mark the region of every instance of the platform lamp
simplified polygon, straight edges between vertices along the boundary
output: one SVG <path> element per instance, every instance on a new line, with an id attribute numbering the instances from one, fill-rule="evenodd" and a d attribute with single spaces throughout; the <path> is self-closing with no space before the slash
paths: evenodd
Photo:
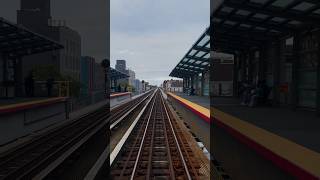
<path id="1" fill-rule="evenodd" d="M 108 97 L 109 94 L 107 92 L 108 88 L 107 90 L 108 82 L 108 76 L 110 64 L 110 60 L 108 59 L 103 59 L 101 63 L 102 68 L 103 66 L 104 72 L 104 81 L 105 83 L 104 88 L 104 92 L 105 98 L 109 98 Z"/>

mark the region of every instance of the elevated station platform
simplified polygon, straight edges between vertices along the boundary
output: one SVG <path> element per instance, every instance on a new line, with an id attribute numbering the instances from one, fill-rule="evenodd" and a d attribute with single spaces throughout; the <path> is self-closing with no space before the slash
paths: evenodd
<path id="1" fill-rule="evenodd" d="M 182 98 L 183 98 L 192 102 L 208 109 L 210 108 L 210 98 L 207 96 L 192 96 L 188 95 L 185 93 L 176 93 L 174 94 Z"/>
<path id="2" fill-rule="evenodd" d="M 120 93 L 114 93 L 110 94 L 110 106 L 111 108 L 116 106 L 126 101 L 127 100 L 129 100 L 132 96 L 131 92 L 122 92 Z"/>
<path id="3" fill-rule="evenodd" d="M 63 97 L 48 98 L 44 98 L 41 97 L 37 98 L 18 98 L 10 99 L 0 100 L 0 114 L 4 115 L 5 114 L 9 114 L 9 113 L 21 111 L 31 109 L 42 106 L 49 106 L 53 104 L 61 102 L 65 102 L 67 99 Z"/>
<path id="4" fill-rule="evenodd" d="M 258 177 L 261 179 L 318 179 L 320 176 L 320 164 L 319 141 L 319 133 L 316 128 L 319 127 L 319 118 L 312 113 L 304 111 L 294 111 L 285 108 L 265 107 L 260 107 L 252 108 L 239 105 L 239 100 L 231 97 L 223 98 L 218 97 L 213 98 L 211 110 L 211 120 L 205 122 L 204 114 L 210 110 L 196 103 L 196 101 L 200 102 L 198 97 L 186 96 L 168 93 L 169 97 L 178 111 L 184 116 L 184 120 L 189 124 L 190 128 L 204 143 L 207 147 L 211 138 L 211 153 L 222 165 L 225 170 L 235 179 L 250 175 L 254 179 Z M 213 126 L 210 132 L 210 124 L 214 125 Z M 201 120 L 206 123 L 201 123 Z"/>
<path id="5" fill-rule="evenodd" d="M 210 150 L 210 114 L 209 107 L 210 102 L 208 97 L 194 96 L 189 96 L 185 94 L 180 93 L 175 94 L 170 92 L 167 92 L 167 98 L 177 112 L 179 114 L 195 137 L 197 138 L 199 142 L 203 143 L 206 149 Z"/>
<path id="6" fill-rule="evenodd" d="M 129 92 L 116 93 L 112 93 L 110 96 L 110 106 L 111 110 L 116 107 L 122 104 L 128 102 L 126 101 L 132 100 L 141 96 L 151 91 L 149 90 L 150 91 L 146 91 L 146 92 L 134 95 L 133 93 Z"/>
<path id="7" fill-rule="evenodd" d="M 310 113 L 309 111 L 299 110 L 293 111 L 292 109 L 285 107 L 257 107 L 253 108 L 245 106 L 241 106 L 238 104 L 230 102 L 230 100 L 224 101 L 223 99 L 219 99 L 217 103 L 219 102 L 219 104 L 213 104 L 213 113 L 220 111 L 241 119 L 241 120 L 276 134 L 277 135 L 288 139 L 300 145 L 308 148 L 319 153 L 320 153 L 320 142 L 316 140 L 320 138 L 320 133 L 317 127 L 320 127 L 320 118 L 314 113 Z M 238 100 L 234 100 L 235 103 Z"/>
<path id="8" fill-rule="evenodd" d="M 53 98 L 22 98 L 15 101 L 11 100 L 1 100 L 0 111 L 1 120 L 0 121 L 0 146 L 1 146 L 39 130 L 56 123 L 63 121 L 68 118 L 69 113 L 67 103 L 67 98 L 63 97 L 57 97 Z"/>
<path id="9" fill-rule="evenodd" d="M 36 97 L 32 98 L 28 97 L 16 97 L 16 98 L 0 99 L 0 106 L 4 107 L 5 106 L 10 105 L 23 103 L 33 101 L 42 100 L 47 98 L 43 97 Z"/>
<path id="10" fill-rule="evenodd" d="M 266 169 L 269 174 L 265 177 L 277 179 L 290 179 L 294 177 L 302 179 L 318 179 L 320 175 L 319 169 L 320 165 L 319 142 L 317 141 L 319 134 L 316 129 L 319 125 L 318 118 L 311 113 L 300 111 L 295 112 L 289 109 L 283 108 L 262 107 L 252 108 L 228 103 L 222 99 L 218 99 L 219 104 L 213 104 L 211 111 L 213 123 L 218 126 L 213 126 L 212 132 L 213 136 L 213 154 L 222 161 L 224 161 L 230 172 L 234 173 L 236 176 L 241 177 L 246 172 L 239 172 L 238 166 L 246 162 L 247 172 L 252 174 L 256 177 L 261 176 L 262 169 Z M 254 153 L 258 158 L 253 158 L 248 154 Z M 230 150 L 230 147 L 237 148 L 238 151 Z M 244 158 L 231 158 L 229 157 L 241 156 Z M 273 163 L 264 163 L 265 159 Z M 225 157 L 226 152 L 229 156 Z"/>

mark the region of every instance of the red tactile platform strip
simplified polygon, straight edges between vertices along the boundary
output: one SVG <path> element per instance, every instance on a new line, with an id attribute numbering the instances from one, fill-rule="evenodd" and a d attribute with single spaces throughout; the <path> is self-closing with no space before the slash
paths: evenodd
<path id="1" fill-rule="evenodd" d="M 23 110 L 30 109 L 43 106 L 47 106 L 53 104 L 61 102 L 64 102 L 68 99 L 65 97 L 57 97 L 55 98 L 51 98 L 40 100 L 38 100 L 26 102 L 15 104 L 8 105 L 2 106 L 0 106 L 0 114 L 4 114 L 17 112 Z"/>
<path id="2" fill-rule="evenodd" d="M 110 95 L 110 98 L 118 97 L 128 95 L 130 94 L 131 96 L 131 92 L 125 92 L 123 93 L 114 93 Z"/>

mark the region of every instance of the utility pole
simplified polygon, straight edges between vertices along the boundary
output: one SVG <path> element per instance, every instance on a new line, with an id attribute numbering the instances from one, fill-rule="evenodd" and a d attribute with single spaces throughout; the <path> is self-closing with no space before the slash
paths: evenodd
<path id="1" fill-rule="evenodd" d="M 103 59 L 101 63 L 101 65 L 104 69 L 104 83 L 105 81 L 104 89 L 105 99 L 109 98 L 108 97 L 108 92 L 107 94 L 108 88 L 107 90 L 108 84 L 108 76 L 110 64 L 110 60 L 108 59 Z"/>

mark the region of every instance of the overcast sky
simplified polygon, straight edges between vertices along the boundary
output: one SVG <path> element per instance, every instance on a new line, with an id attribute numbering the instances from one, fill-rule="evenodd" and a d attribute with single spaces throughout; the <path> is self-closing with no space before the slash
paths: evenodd
<path id="1" fill-rule="evenodd" d="M 125 59 L 128 67 L 136 72 L 136 78 L 148 81 L 153 84 L 160 85 L 163 80 L 171 78 L 168 75 L 194 43 L 209 25 L 210 7 L 210 0 L 121 0 L 110 0 L 111 2 L 111 55 L 111 67 L 115 65 L 116 59 Z"/>

